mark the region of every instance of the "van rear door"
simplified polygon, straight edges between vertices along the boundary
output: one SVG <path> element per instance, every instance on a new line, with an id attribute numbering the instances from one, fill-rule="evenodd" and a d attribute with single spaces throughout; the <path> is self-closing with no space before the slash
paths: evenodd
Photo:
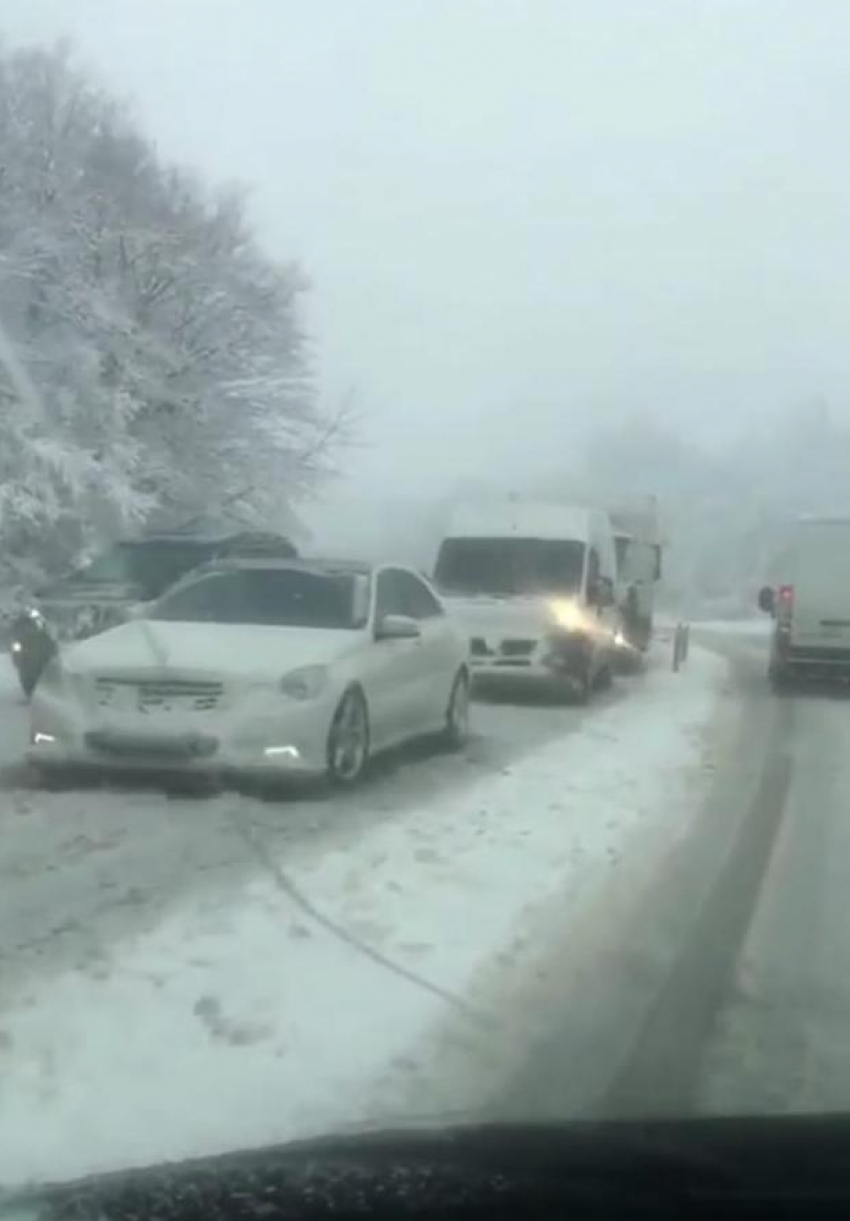
<path id="1" fill-rule="evenodd" d="M 788 577 L 780 578 L 781 584 L 790 584 L 792 639 L 797 646 L 850 648 L 850 520 L 836 520 L 800 524 L 797 532 Z"/>

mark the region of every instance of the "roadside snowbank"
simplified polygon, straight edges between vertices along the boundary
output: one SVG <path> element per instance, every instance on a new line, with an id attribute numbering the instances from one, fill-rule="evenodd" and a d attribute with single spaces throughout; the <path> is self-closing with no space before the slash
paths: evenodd
<path id="1" fill-rule="evenodd" d="M 736 620 L 711 620 L 697 621 L 693 622 L 693 628 L 718 634 L 761 638 L 768 639 L 772 628 L 772 621 L 767 615 L 762 617 Z"/>
<path id="2" fill-rule="evenodd" d="M 681 834 L 682 817 L 726 667 L 720 660 L 695 648 L 684 672 L 650 671 L 621 702 L 590 711 L 581 728 L 435 806 L 416 808 L 319 858 L 305 852 L 271 858 L 235 904 L 232 896 L 197 901 L 144 937 L 115 948 L 112 959 L 35 987 L 24 1003 L 0 1016 L 0 1182 L 56 1178 L 313 1134 L 380 1116 L 383 1097 L 402 1079 L 440 1071 L 419 1056 L 450 1010 L 473 1029 L 498 1021 L 479 985 L 489 963 L 521 964 L 524 931 L 553 896 L 581 898 L 615 870 L 624 854 L 640 853 L 649 836 Z M 285 887 L 291 882 L 325 918 L 359 943 L 354 947 L 296 903 Z M 262 828 L 245 828 L 264 854 Z"/>

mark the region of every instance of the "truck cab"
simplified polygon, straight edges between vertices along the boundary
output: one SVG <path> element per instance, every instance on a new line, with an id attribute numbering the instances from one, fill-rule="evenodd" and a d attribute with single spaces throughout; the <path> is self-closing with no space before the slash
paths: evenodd
<path id="1" fill-rule="evenodd" d="M 440 546 L 435 569 L 435 581 L 449 608 L 463 621 L 469 634 L 471 670 L 478 683 L 494 678 L 516 684 L 547 684 L 570 690 L 577 698 L 586 699 L 594 688 L 610 679 L 617 617 L 615 599 L 616 562 L 613 536 L 607 514 L 593 509 L 512 498 L 459 504 Z"/>

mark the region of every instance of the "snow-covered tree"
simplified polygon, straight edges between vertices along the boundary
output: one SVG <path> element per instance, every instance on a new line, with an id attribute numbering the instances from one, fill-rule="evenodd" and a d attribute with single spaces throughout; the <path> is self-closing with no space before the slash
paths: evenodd
<path id="1" fill-rule="evenodd" d="M 273 525 L 278 507 L 303 493 L 325 468 L 345 421 L 326 417 L 317 407 L 297 308 L 306 283 L 296 267 L 276 265 L 264 256 L 251 234 L 242 197 L 236 190 L 206 191 L 187 173 L 163 164 L 127 109 L 78 70 L 66 48 L 0 51 L 0 321 L 5 337 L 0 359 L 0 588 L 67 561 L 85 543 L 143 525 L 153 512 L 187 517 L 211 511 L 240 490 L 248 490 L 256 521 Z"/>

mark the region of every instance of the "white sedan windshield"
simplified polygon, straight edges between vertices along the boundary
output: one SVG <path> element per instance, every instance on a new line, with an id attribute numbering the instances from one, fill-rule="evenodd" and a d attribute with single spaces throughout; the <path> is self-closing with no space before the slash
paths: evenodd
<path id="1" fill-rule="evenodd" d="M 318 573 L 295 568 L 243 570 L 211 574 L 171 594 L 159 602 L 149 617 L 159 620 L 345 629 L 361 626 L 357 608 L 362 600 L 354 597 L 358 581 L 353 573 Z"/>

